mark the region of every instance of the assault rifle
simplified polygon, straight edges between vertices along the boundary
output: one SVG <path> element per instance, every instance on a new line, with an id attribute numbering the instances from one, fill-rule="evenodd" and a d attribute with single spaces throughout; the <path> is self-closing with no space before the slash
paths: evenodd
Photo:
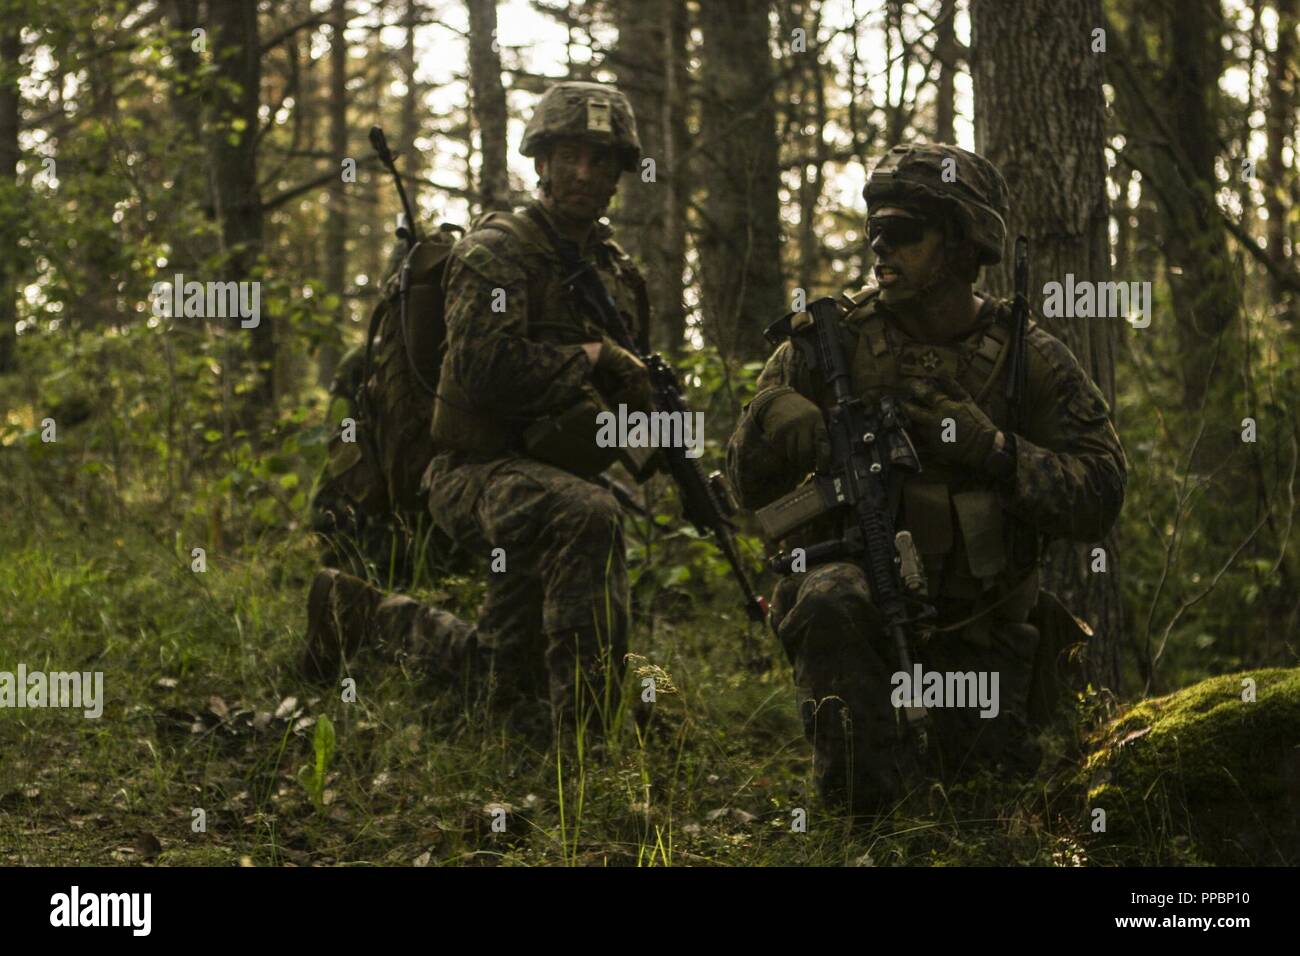
<path id="1" fill-rule="evenodd" d="M 923 568 L 909 531 L 895 532 L 893 517 L 905 474 L 920 472 L 920 463 L 904 428 L 904 415 L 891 395 L 870 406 L 854 395 L 838 328 L 839 304 L 830 297 L 813 302 L 805 312 L 790 313 L 768 327 L 764 334 L 774 346 L 788 338 L 820 375 L 831 391 L 831 403 L 824 413 L 831 446 L 830 466 L 799 488 L 755 513 L 768 538 L 779 539 L 823 514 L 841 514 L 847 519 L 842 537 L 803 548 L 803 555 L 779 553 L 769 564 L 775 572 L 789 574 L 802 558 L 806 566 L 833 560 L 856 560 L 865 570 L 873 602 L 880 611 L 895 648 L 901 671 L 912 673 L 909 629 L 935 613 L 921 598 L 926 589 Z M 905 708 L 906 728 L 918 750 L 926 750 L 927 710 L 910 702 Z"/>
<path id="2" fill-rule="evenodd" d="M 614 302 L 591 262 L 578 254 L 576 245 L 561 238 L 543 215 L 533 215 L 532 219 L 541 229 L 564 265 L 567 275 L 562 284 L 578 305 L 595 319 L 610 338 L 639 358 L 648 369 L 656 411 L 686 415 L 690 413 L 675 372 L 659 354 L 645 354 L 630 334 Z M 702 536 L 711 534 L 742 590 L 746 614 L 757 624 L 768 620 L 767 602 L 756 593 L 741 564 L 734 538 L 734 507 L 719 472 L 706 477 L 697 459 L 688 458 L 684 447 L 660 448 L 679 492 L 685 516 Z"/>

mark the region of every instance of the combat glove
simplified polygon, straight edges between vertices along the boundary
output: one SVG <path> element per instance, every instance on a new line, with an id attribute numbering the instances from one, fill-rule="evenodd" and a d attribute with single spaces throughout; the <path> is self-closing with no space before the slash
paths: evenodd
<path id="1" fill-rule="evenodd" d="M 911 425 L 907 433 L 922 450 L 923 462 L 926 454 L 943 461 L 961 465 L 978 473 L 984 473 L 990 455 L 994 450 L 998 429 L 964 388 L 949 376 L 932 379 L 908 379 L 905 384 L 908 397 L 902 403 Z M 943 441 L 944 419 L 953 420 L 953 441 Z"/>
<path id="2" fill-rule="evenodd" d="M 750 408 L 762 433 L 788 462 L 803 472 L 826 468 L 830 464 L 831 450 L 829 436 L 821 409 L 809 399 L 788 387 L 781 387 L 759 397 Z"/>

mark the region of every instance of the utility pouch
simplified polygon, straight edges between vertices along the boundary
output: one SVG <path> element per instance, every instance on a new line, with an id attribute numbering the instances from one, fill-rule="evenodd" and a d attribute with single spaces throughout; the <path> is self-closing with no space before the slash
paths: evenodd
<path id="1" fill-rule="evenodd" d="M 944 555 L 952 549 L 954 538 L 950 503 L 947 484 L 922 481 L 914 478 L 904 483 L 903 490 L 904 526 L 911 532 L 918 551 L 925 556 Z"/>
<path id="2" fill-rule="evenodd" d="M 589 478 L 598 475 L 620 458 L 620 451 L 627 451 L 616 447 L 600 448 L 596 441 L 599 428 L 597 415 L 606 408 L 592 389 L 584 389 L 585 398 L 558 415 L 542 418 L 526 428 L 522 437 L 525 450 L 529 456 L 582 477 Z M 653 449 L 632 449 L 632 451 L 653 451 Z"/>
<path id="3" fill-rule="evenodd" d="M 412 283 L 407 290 L 405 324 L 402 329 L 403 341 L 409 360 L 420 375 L 423 384 L 431 384 L 437 381 L 447 336 L 444 318 L 440 306 L 442 292 L 440 288 L 424 283 Z"/>
<path id="4" fill-rule="evenodd" d="M 986 581 L 1001 572 L 1007 564 L 1002 510 L 996 493 L 988 490 L 976 490 L 957 493 L 952 496 L 953 508 L 957 514 L 970 572 L 975 577 Z"/>
<path id="5" fill-rule="evenodd" d="M 334 435 L 330 439 L 326 469 L 329 481 L 366 514 L 378 514 L 390 508 L 386 493 L 386 482 L 365 438 L 350 442 L 342 441 L 341 432 Z M 364 423 L 359 423 L 358 428 L 364 427 Z"/>

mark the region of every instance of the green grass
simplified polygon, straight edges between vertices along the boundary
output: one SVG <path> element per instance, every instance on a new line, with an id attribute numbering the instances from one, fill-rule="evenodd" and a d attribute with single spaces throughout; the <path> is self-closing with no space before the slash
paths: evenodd
<path id="1" fill-rule="evenodd" d="M 0 621 L 5 635 L 0 669 L 103 670 L 106 704 L 97 721 L 67 710 L 0 709 L 0 862 L 32 864 L 311 865 L 895 865 L 1066 864 L 1086 861 L 1076 827 L 1054 820 L 1041 785 L 1013 792 L 990 780 L 917 794 L 893 815 L 857 828 L 819 808 L 811 790 L 811 758 L 795 713 L 790 675 L 772 638 L 762 638 L 775 665 L 763 673 L 743 664 L 739 611 L 712 607 L 678 622 L 658 620 L 651 637 L 634 627 L 630 696 L 641 692 L 640 669 L 658 667 L 658 699 L 650 726 L 641 733 L 625 700 L 604 747 L 570 739 L 553 748 L 529 742 L 454 692 L 429 686 L 399 668 L 362 658 L 354 671 L 357 701 L 345 703 L 340 688 L 307 685 L 294 673 L 314 557 L 306 540 L 252 543 L 233 551 L 207 550 L 207 573 L 191 572 L 189 546 L 139 519 L 97 528 L 24 507 L 0 533 Z M 472 600 L 475 585 L 456 580 L 440 592 L 454 602 Z M 323 717 L 333 728 L 332 753 L 317 732 Z M 792 830 L 795 809 L 807 810 L 807 832 Z M 205 813 L 206 831 L 194 832 L 196 808 Z"/>

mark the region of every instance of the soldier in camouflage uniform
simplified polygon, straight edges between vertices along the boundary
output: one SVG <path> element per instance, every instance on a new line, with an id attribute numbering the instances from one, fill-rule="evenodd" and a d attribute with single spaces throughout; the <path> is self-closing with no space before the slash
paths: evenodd
<path id="1" fill-rule="evenodd" d="M 927 770 L 950 779 L 979 768 L 1031 773 L 1040 757 L 1027 725 L 1031 678 L 1040 639 L 1037 555 L 1043 537 L 1098 542 L 1115 522 L 1123 500 L 1127 464 L 1103 396 L 1067 347 L 1031 321 L 1026 340 L 1026 388 L 1017 432 L 1010 431 L 1004 372 L 1011 330 L 1010 304 L 973 289 L 980 267 L 1002 260 L 1008 192 L 1000 172 L 982 157 L 951 145 L 896 147 L 873 169 L 864 192 L 877 282 L 841 298 L 840 324 L 855 393 L 869 403 L 889 393 L 903 400 L 922 471 L 904 478 L 895 527 L 910 530 L 920 552 L 938 620 L 914 642 L 913 652 L 926 671 L 999 673 L 999 711 L 988 720 L 975 709 L 931 708 Z M 855 563 L 835 560 L 783 578 L 773 598 L 773 621 L 792 664 L 805 732 L 814 748 L 815 774 L 822 797 L 861 812 L 877 812 L 904 794 L 918 767 L 899 733 L 900 713 L 891 697 L 899 661 L 871 598 L 864 570 Z M 829 390 L 789 341 L 772 354 L 728 444 L 728 474 L 745 507 L 759 509 L 798 485 L 830 452 L 823 414 Z M 821 527 L 796 530 L 783 547 L 806 547 L 842 532 L 824 515 Z"/>
<path id="2" fill-rule="evenodd" d="M 592 260 L 633 336 L 644 342 L 649 318 L 644 282 L 628 256 L 611 239 L 610 228 L 599 222 L 624 172 L 634 169 L 641 153 L 630 103 L 618 90 L 595 83 L 565 82 L 547 90 L 526 128 L 520 152 L 536 161 L 541 197 L 517 213 L 491 213 L 479 220 L 455 247 L 446 271 L 447 344 L 431 426 L 436 454 L 426 474 L 432 518 L 459 546 L 490 561 L 486 599 L 475 626 L 404 596 L 389 596 L 336 571 L 318 574 L 309 599 L 307 670 L 322 677 L 336 671 L 340 658 L 373 641 L 444 679 L 461 678 L 506 706 L 549 703 L 553 720 L 571 717 L 578 705 L 607 707 L 616 694 L 627 646 L 629 598 L 621 509 L 609 490 L 591 480 L 613 461 L 613 451 L 595 448 L 596 414 L 605 405 L 651 410 L 649 374 L 633 354 L 615 344 L 567 292 L 557 243 Z"/>

